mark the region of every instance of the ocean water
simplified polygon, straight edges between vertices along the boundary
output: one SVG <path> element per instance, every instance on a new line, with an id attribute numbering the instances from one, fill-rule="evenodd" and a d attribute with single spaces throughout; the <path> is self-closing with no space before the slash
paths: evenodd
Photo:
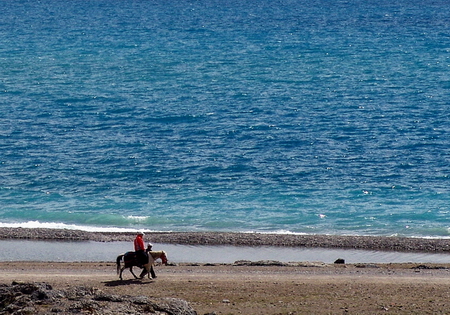
<path id="1" fill-rule="evenodd" d="M 68 1 L 46 0 L 1 1 L 0 25 L 0 226 L 55 227 L 96 230 L 229 231 L 353 235 L 395 235 L 419 237 L 450 237 L 450 4 L 444 0 L 251 0 L 78 0 Z"/>

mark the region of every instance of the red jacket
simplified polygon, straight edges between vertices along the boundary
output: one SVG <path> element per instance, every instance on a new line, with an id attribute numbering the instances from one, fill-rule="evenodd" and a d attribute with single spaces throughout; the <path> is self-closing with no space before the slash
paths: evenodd
<path id="1" fill-rule="evenodd" d="M 141 235 L 139 235 L 135 238 L 134 243 L 135 252 L 136 251 L 143 250 L 145 251 L 145 246 L 144 241 Z"/>

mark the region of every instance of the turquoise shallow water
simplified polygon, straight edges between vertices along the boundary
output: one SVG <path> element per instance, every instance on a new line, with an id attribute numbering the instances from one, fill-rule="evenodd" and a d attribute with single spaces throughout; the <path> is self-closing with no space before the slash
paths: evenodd
<path id="1" fill-rule="evenodd" d="M 53 0 L 36 1 L 21 0 L 12 2 L 3 1 L 0 28 L 0 226 L 42 226 L 93 229 L 139 229 L 173 231 L 239 231 L 449 237 L 449 165 L 450 11 L 447 2 L 350 0 L 314 1 L 291 0 L 281 1 L 109 1 L 103 0 L 60 2 Z"/>

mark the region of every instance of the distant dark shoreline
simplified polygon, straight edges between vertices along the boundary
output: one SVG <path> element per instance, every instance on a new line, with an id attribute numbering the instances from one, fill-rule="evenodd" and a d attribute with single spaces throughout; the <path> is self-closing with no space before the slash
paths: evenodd
<path id="1" fill-rule="evenodd" d="M 220 245 L 243 246 L 265 246 L 288 247 L 327 248 L 353 249 L 399 251 L 413 251 L 443 253 L 450 252 L 450 239 L 432 239 L 397 237 L 369 236 L 349 236 L 315 235 L 272 234 L 250 233 L 218 232 L 148 232 L 145 237 L 146 241 L 160 243 L 187 245 L 203 245 L 216 246 Z M 78 230 L 33 228 L 5 228 L 0 228 L 0 240 L 12 239 L 37 240 L 84 241 L 111 242 L 133 240 L 135 234 L 130 232 L 90 232 Z"/>

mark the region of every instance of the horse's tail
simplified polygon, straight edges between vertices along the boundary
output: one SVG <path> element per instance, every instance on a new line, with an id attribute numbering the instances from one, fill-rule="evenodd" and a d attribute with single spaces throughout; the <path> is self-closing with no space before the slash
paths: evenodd
<path id="1" fill-rule="evenodd" d="M 121 273 L 120 272 L 121 266 L 121 261 L 124 256 L 124 254 L 120 254 L 122 255 L 117 256 L 116 260 L 117 270 L 117 274 Z"/>

